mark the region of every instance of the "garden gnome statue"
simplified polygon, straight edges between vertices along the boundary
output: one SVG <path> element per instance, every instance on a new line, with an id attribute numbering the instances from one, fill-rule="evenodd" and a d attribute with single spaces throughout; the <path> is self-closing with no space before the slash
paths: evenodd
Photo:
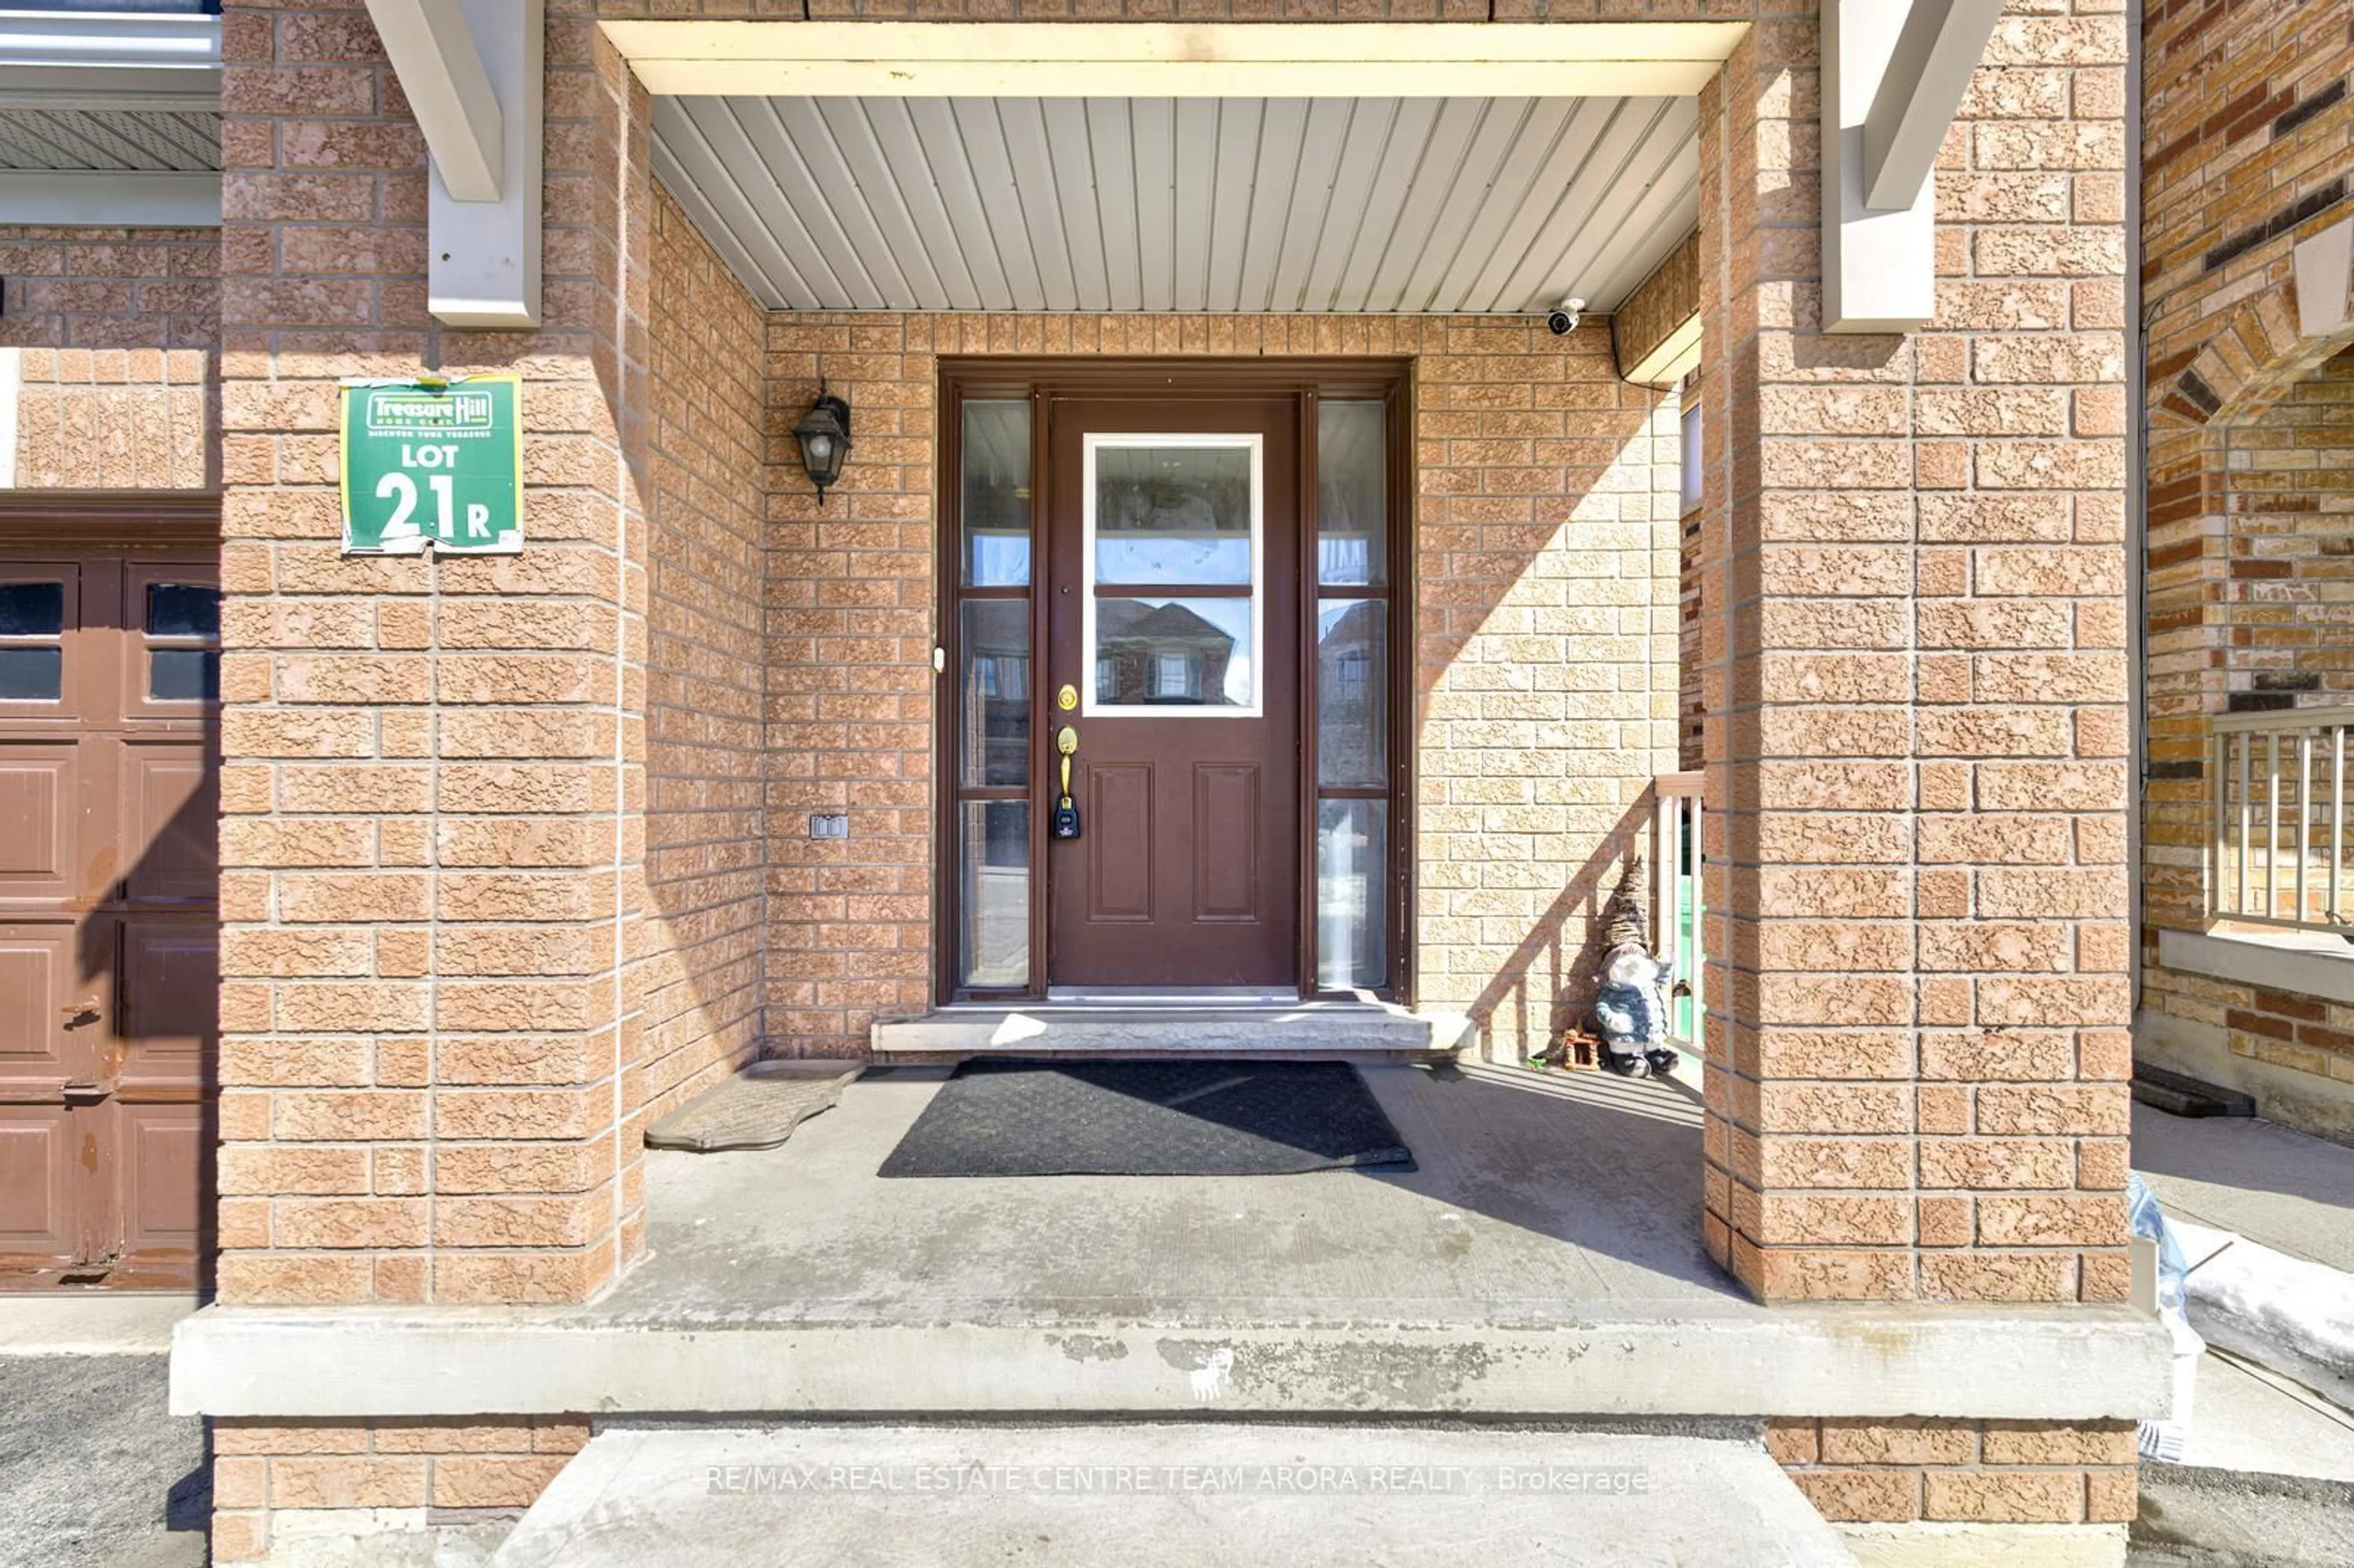
<path id="1" fill-rule="evenodd" d="M 1604 911 L 1606 954 L 1600 991 L 1594 1007 L 1596 1032 L 1602 1036 L 1604 1065 L 1623 1075 L 1666 1075 L 1675 1065 L 1676 1054 L 1665 1041 L 1669 1009 L 1664 968 L 1651 956 L 1647 940 L 1648 918 L 1643 898 L 1644 861 L 1638 853 L 1625 870 Z"/>

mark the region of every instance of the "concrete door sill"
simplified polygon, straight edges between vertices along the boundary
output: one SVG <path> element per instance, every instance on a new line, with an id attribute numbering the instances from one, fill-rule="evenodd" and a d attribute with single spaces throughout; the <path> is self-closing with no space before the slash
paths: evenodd
<path id="1" fill-rule="evenodd" d="M 949 1061 L 981 1054 L 1080 1055 L 1255 1056 L 1287 1058 L 1427 1059 L 1450 1057 L 1476 1039 L 1471 1019 L 1460 1013 L 1415 1012 L 1379 1002 L 1254 1002 L 1232 1004 L 1208 1000 L 1176 1002 L 1140 998 L 1132 1002 L 1101 1000 L 949 1006 L 917 1019 L 876 1022 L 869 1036 L 875 1057 L 883 1061 Z"/>

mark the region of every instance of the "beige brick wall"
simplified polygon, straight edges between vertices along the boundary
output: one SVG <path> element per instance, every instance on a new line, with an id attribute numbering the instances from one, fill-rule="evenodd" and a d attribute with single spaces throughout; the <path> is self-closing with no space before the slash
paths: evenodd
<path id="1" fill-rule="evenodd" d="M 0 227 L 0 286 L 5 286 L 5 309 L 0 309 L 0 355 L 16 364 L 0 363 L 0 396 L 15 399 L 13 481 L 21 489 L 206 489 L 217 482 L 219 238 L 204 229 Z"/>
<path id="2" fill-rule="evenodd" d="M 769 557 L 765 514 L 770 485 L 763 313 L 666 193 L 655 187 L 648 364 L 652 374 L 650 481 L 644 926 L 637 949 L 644 1033 L 628 1102 L 652 1117 L 757 1053 L 760 1043 L 769 860 L 763 813 L 766 763 L 763 612 Z"/>
<path id="3" fill-rule="evenodd" d="M 2079 1425 L 1991 1421 L 1856 1420 L 1827 1419 L 1768 1421 L 1766 1446 L 1821 1514 L 1837 1522 L 2026 1524 L 2128 1524 L 2137 1514 L 2136 1446 L 2133 1425 L 2122 1422 Z"/>
<path id="4" fill-rule="evenodd" d="M 1413 355 L 1416 491 L 1417 1001 L 1474 1013 L 1491 1058 L 1516 1062 L 1581 1012 L 1598 957 L 1592 930 L 1625 842 L 1647 824 L 1646 790 L 1675 761 L 1677 440 L 1673 397 L 1616 378 L 1606 317 L 1558 340 L 1542 323 L 1447 317 L 938 316 L 772 315 L 769 331 L 772 455 L 784 475 L 770 503 L 769 651 L 772 882 L 768 1028 L 779 1047 L 817 1053 L 859 1048 L 875 1014 L 924 1012 L 930 994 L 934 405 L 938 355 Z M 854 408 L 857 439 L 842 484 L 819 509 L 786 431 L 813 398 L 820 373 Z M 848 841 L 807 841 L 808 811 L 850 810 Z"/>
<path id="5" fill-rule="evenodd" d="M 768 460 L 790 471 L 787 430 L 822 366 L 861 408 L 859 461 L 832 513 L 794 482 L 770 488 L 766 521 L 767 966 L 746 941 L 759 848 L 729 765 L 750 743 L 743 677 L 752 390 L 709 358 L 750 341 L 742 296 L 681 233 L 679 389 L 661 400 L 642 363 L 659 220 L 643 165 L 644 98 L 579 19 L 552 23 L 548 327 L 531 338 L 440 332 L 424 318 L 421 279 L 387 267 L 419 223 L 420 159 L 360 10 L 251 6 L 228 17 L 228 517 L 224 1289 L 241 1298 L 561 1298 L 594 1290 L 637 1243 L 635 1128 L 651 1097 L 718 1069 L 753 1037 L 745 989 L 758 974 L 767 1034 L 789 1050 L 854 1046 L 873 1014 L 923 1006 L 928 961 L 929 420 L 937 352 L 1407 352 L 1418 356 L 1421 998 L 1478 1012 L 1495 1055 L 1517 1055 L 1575 1008 L 1613 838 L 1638 823 L 1642 779 L 1674 764 L 1675 517 L 1667 401 L 1614 381 L 1599 323 L 1564 347 L 1518 324 L 1428 320 L 782 318 L 768 323 Z M 2079 16 L 2026 5 L 2004 27 L 1946 150 L 1940 321 L 1916 340 L 1812 337 L 1811 15 L 1761 23 L 1710 104 L 1712 470 L 1703 635 L 1717 831 L 1712 1237 L 1760 1293 L 2108 1298 L 2121 1289 L 2123 673 L 2119 662 L 2121 22 L 2090 0 Z M 533 550 L 518 561 L 342 561 L 334 548 L 332 376 L 419 362 L 527 370 Z M 854 807 L 852 840 L 815 846 L 791 831 L 815 807 Z M 533 907 L 501 919 L 482 902 L 514 871 L 533 876 Z M 653 492 L 655 471 L 679 476 L 678 533 Z M 647 769 L 649 691 L 667 760 Z"/>
<path id="6" fill-rule="evenodd" d="M 2112 3 L 2011 5 L 1940 152 L 1936 318 L 1911 337 L 1819 333 L 1816 21 L 1761 22 L 1702 99 L 1702 266 L 1708 341 L 1702 648 L 1710 822 L 1707 1242 L 1762 1297 L 2117 1301 L 2126 1296 L 2128 723 L 2124 614 L 2124 16 Z"/>
<path id="7" fill-rule="evenodd" d="M 751 319 L 645 173 L 646 100 L 586 25 L 594 0 L 551 5 L 547 327 L 525 337 L 440 331 L 422 308 L 422 154 L 359 5 L 230 3 L 223 355 L 229 622 L 224 786 L 223 1296 L 231 1301 L 567 1299 L 593 1293 L 640 1249 L 637 1135 L 648 1102 L 733 1060 L 755 1024 L 786 1048 L 839 1049 L 879 1010 L 920 1007 L 928 967 L 932 367 L 938 353 L 1398 353 L 1416 355 L 1423 1000 L 1479 1008 L 1498 1056 L 1534 1043 L 1577 977 L 1606 850 L 1675 752 L 1676 548 L 1672 413 L 1612 380 L 1596 327 L 1564 344 L 1488 322 L 854 316 Z M 1940 320 L 1918 339 L 1825 339 L 1815 331 L 1814 5 L 1769 10 L 1703 105 L 1711 430 L 1702 636 L 1713 818 L 1708 1228 L 1720 1256 L 1758 1295 L 2109 1300 L 2123 1295 L 2125 890 L 2122 637 L 2121 11 L 2106 0 L 2020 0 L 1945 153 Z M 332 380 L 426 365 L 525 372 L 531 552 L 506 561 L 344 562 L 334 546 Z M 1810 1429 L 1801 1473 L 1883 1472 L 1882 1516 L 2112 1519 L 2131 1506 L 2113 1434 L 2018 1446 L 1949 1426 L 1922 1453 Z M 324 1506 L 345 1482 L 429 1498 L 467 1436 L 409 1439 L 334 1422 L 238 1436 L 224 1509 L 259 1534 L 271 1508 Z M 822 368 L 859 408 L 858 464 L 820 513 L 785 437 Z M 1595 1 L 1554 16 L 1724 14 L 1702 0 Z M 802 815 L 836 803 L 854 810 L 848 844 L 811 846 Z M 539 1440 L 510 1433 L 488 1441 L 524 1497 Z M 737 762 L 764 746 L 764 821 L 747 821 Z M 730 364 L 763 334 L 765 413 Z M 756 629 L 763 670 L 757 742 L 742 659 Z M 320 1444 L 366 1464 L 314 1477 L 297 1462 Z M 469 903 L 528 874 L 528 911 Z M 1398 5 L 1393 14 L 1487 16 L 1483 4 Z M 746 479 L 754 418 L 770 480 Z M 760 620 L 743 599 L 758 543 Z"/>
<path id="8" fill-rule="evenodd" d="M 529 1506 L 590 1435 L 584 1416 L 488 1419 L 457 1424 L 394 1419 L 369 1423 L 218 1421 L 212 1428 L 214 1511 L 210 1544 L 213 1563 L 262 1562 L 271 1554 L 270 1515 L 285 1510 L 402 1510 L 429 1518 L 429 1510 L 517 1511 Z"/>
<path id="9" fill-rule="evenodd" d="M 224 18 L 224 649 L 219 1293 L 228 1302 L 575 1300 L 600 1288 L 641 1246 L 638 1128 L 649 1055 L 703 1038 L 663 1014 L 662 896 L 712 897 L 683 870 L 644 868 L 650 380 L 646 355 L 651 211 L 643 95 L 584 18 L 550 23 L 545 324 L 535 334 L 473 334 L 435 327 L 425 310 L 423 152 L 364 7 L 230 5 Z M 336 376 L 413 370 L 523 372 L 528 551 L 515 558 L 344 558 L 334 471 Z M 703 499 L 714 534 L 743 525 L 741 496 Z"/>
<path id="10" fill-rule="evenodd" d="M 2150 427 L 2147 571 L 2147 779 L 2144 808 L 2143 1042 L 2160 1059 L 2255 1091 L 2263 1114 L 2330 1136 L 2354 1137 L 2354 1008 L 2168 969 L 2155 961 L 2158 929 L 2200 929 L 2205 915 L 2202 865 L 2211 827 L 2205 747 L 2212 715 L 2345 698 L 2354 682 L 2340 666 L 2354 632 L 2338 480 L 2354 376 L 2341 358 L 2354 333 L 2303 337 L 2292 276 L 2297 242 L 2353 215 L 2354 143 L 2354 20 L 2339 6 L 2197 6 L 2172 0 L 2147 11 L 2143 202 Z"/>

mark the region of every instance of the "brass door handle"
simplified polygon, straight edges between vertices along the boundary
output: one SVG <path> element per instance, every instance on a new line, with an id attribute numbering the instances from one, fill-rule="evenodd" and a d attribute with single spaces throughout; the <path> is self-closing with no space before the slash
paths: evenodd
<path id="1" fill-rule="evenodd" d="M 1066 800 L 1070 798 L 1072 758 L 1078 749 L 1079 736 L 1076 727 L 1066 726 L 1058 733 L 1055 739 L 1056 749 L 1060 756 L 1060 796 Z"/>

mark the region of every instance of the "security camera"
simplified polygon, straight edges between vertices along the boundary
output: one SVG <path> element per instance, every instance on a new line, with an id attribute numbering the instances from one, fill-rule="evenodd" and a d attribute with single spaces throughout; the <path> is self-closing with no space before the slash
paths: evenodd
<path id="1" fill-rule="evenodd" d="M 1563 301 L 1559 306 L 1548 314 L 1546 323 L 1551 334 L 1556 336 L 1564 336 L 1575 331 L 1579 324 L 1585 302 L 1582 297 L 1571 297 Z"/>

